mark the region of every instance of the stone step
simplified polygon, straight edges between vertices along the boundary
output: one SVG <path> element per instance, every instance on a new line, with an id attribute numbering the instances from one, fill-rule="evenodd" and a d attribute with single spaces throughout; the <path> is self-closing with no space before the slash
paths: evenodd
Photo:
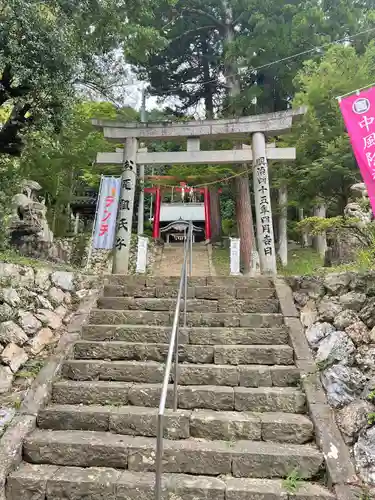
<path id="1" fill-rule="evenodd" d="M 299 476 L 304 479 L 314 478 L 320 470 L 323 462 L 322 454 L 312 445 L 281 444 L 258 441 L 239 441 L 235 442 L 219 441 L 206 441 L 193 439 L 179 440 L 165 440 L 163 448 L 163 472 L 168 473 L 199 474 L 209 475 L 233 474 L 234 477 L 269 478 L 285 477 L 293 471 L 298 471 Z M 156 442 L 154 438 L 126 436 L 106 432 L 88 431 L 56 431 L 36 430 L 26 438 L 24 445 L 24 459 L 30 463 L 85 467 L 111 467 L 141 472 L 153 472 L 155 468 L 155 450 Z"/>
<path id="2" fill-rule="evenodd" d="M 206 326 L 211 327 L 240 327 L 265 328 L 280 327 L 284 325 L 282 314 L 228 313 L 193 313 L 191 312 L 187 314 L 187 327 L 193 327 L 197 326 L 202 327 Z M 142 325 L 152 325 L 171 326 L 172 324 L 174 313 L 166 311 L 124 310 L 95 309 L 91 311 L 89 318 L 89 323 L 97 325 L 121 325 L 125 324 Z"/>
<path id="3" fill-rule="evenodd" d="M 180 385 L 205 385 L 242 386 L 247 387 L 251 384 L 257 386 L 271 386 L 272 384 L 286 386 L 298 376 L 298 371 L 295 366 L 284 366 L 242 365 L 238 366 L 224 365 L 180 363 L 179 368 L 179 377 L 178 381 Z M 62 372 L 63 377 L 75 380 L 108 380 L 144 383 L 162 383 L 164 376 L 165 364 L 152 361 L 114 361 L 92 360 L 68 360 L 63 363 Z M 170 378 L 173 380 L 173 373 Z"/>
<path id="4" fill-rule="evenodd" d="M 253 278 L 235 277 L 226 277 L 191 277 L 187 280 L 190 287 L 203 286 L 210 286 L 225 287 L 254 289 L 261 288 L 270 288 L 274 289 L 274 284 L 272 278 L 262 277 Z M 136 286 L 159 287 L 164 287 L 168 286 L 177 288 L 180 282 L 180 277 L 153 277 L 121 275 L 114 275 L 105 275 L 105 285 L 114 286 Z"/>
<path id="5" fill-rule="evenodd" d="M 204 410 L 189 411 L 185 410 L 172 411 L 166 409 L 164 421 L 164 437 L 168 439 L 186 439 L 191 437 L 212 440 L 224 440 L 228 441 L 243 440 L 256 440 L 300 444 L 306 443 L 313 440 L 313 426 L 311 421 L 303 415 L 284 413 L 275 413 L 227 412 Z M 120 434 L 137 436 L 156 437 L 158 408 L 128 406 L 114 407 L 109 406 L 53 405 L 40 410 L 38 417 L 38 426 L 43 429 L 64 430 L 87 430 L 109 432 Z"/>
<path id="6" fill-rule="evenodd" d="M 215 386 L 178 386 L 178 403 L 180 409 L 202 409 L 228 411 L 273 412 L 302 413 L 306 412 L 306 397 L 299 389 L 292 387 L 261 387 L 255 388 Z M 160 401 L 161 384 L 134 384 L 121 382 L 101 381 L 81 381 L 63 380 L 53 383 L 52 400 L 54 404 L 85 405 L 109 405 L 122 406 L 127 405 L 158 408 Z M 167 407 L 171 408 L 173 396 L 173 386 L 169 385 L 167 396 Z"/>
<path id="7" fill-rule="evenodd" d="M 260 299 L 226 299 L 214 300 L 192 299 L 187 299 L 187 311 L 192 313 L 205 312 L 222 312 L 249 313 L 275 313 L 279 312 L 279 303 L 277 299 Z M 165 311 L 174 312 L 176 307 L 176 299 L 170 298 L 145 298 L 123 297 L 101 297 L 98 301 L 98 308 L 109 310 L 133 310 L 156 311 Z M 181 311 L 184 310 L 184 301 L 181 301 Z"/>
<path id="8" fill-rule="evenodd" d="M 179 361 L 183 363 L 209 364 L 214 363 L 220 365 L 249 365 L 253 364 L 268 365 L 294 365 L 293 349 L 287 345 L 256 345 L 216 346 L 180 344 L 179 349 Z M 150 360 L 160 362 L 165 362 L 170 344 L 144 343 L 133 343 L 118 341 L 106 341 L 102 342 L 81 340 L 74 345 L 74 358 L 79 359 L 106 360 L 126 360 L 141 361 Z"/>
<path id="9" fill-rule="evenodd" d="M 7 500 L 59 500 L 65 498 L 77 500 L 97 499 L 136 500 L 155 500 L 155 474 L 146 472 L 134 472 L 108 468 L 95 468 L 61 467 L 46 465 L 36 465 L 23 462 L 8 478 L 6 489 Z M 207 476 L 195 476 L 180 474 L 165 474 L 162 481 L 163 489 L 163 495 L 162 500 L 170 500 L 175 497 L 190 500 L 287 500 L 287 492 L 281 479 L 240 479 L 229 477 L 224 477 L 220 479 Z M 293 500 L 335 500 L 334 495 L 320 485 L 300 481 L 292 496 Z"/>
<path id="10" fill-rule="evenodd" d="M 278 345 L 287 344 L 289 339 L 287 327 L 262 328 L 249 328 L 196 327 L 192 328 L 180 328 L 179 333 L 180 344 L 209 345 Z M 104 341 L 113 340 L 130 342 L 165 343 L 170 343 L 171 327 L 152 325 L 83 325 L 82 338 L 86 340 L 99 341 Z"/>
<path id="11" fill-rule="evenodd" d="M 276 291 L 272 288 L 256 288 L 246 287 L 224 286 L 209 286 L 188 286 L 188 299 L 202 299 L 215 300 L 232 298 L 243 299 L 276 299 Z M 174 286 L 166 286 L 122 285 L 105 285 L 103 295 L 105 297 L 124 297 L 147 298 L 176 298 L 178 294 L 178 285 Z"/>

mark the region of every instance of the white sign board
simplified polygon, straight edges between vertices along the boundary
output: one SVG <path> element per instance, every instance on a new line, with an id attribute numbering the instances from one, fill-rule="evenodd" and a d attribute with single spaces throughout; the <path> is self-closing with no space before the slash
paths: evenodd
<path id="1" fill-rule="evenodd" d="M 240 239 L 238 238 L 230 238 L 230 274 L 233 275 L 239 275 L 240 273 Z"/>
<path id="2" fill-rule="evenodd" d="M 147 263 L 148 238 L 140 236 L 138 238 L 138 248 L 137 259 L 136 272 L 138 273 L 142 273 L 142 274 L 146 273 Z"/>

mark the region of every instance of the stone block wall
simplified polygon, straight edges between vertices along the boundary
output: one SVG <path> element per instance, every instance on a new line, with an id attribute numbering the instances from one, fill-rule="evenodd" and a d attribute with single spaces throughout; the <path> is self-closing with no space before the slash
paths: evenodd
<path id="1" fill-rule="evenodd" d="M 91 254 L 89 266 L 87 271 L 93 274 L 104 274 L 111 273 L 112 269 L 113 254 L 113 250 L 93 249 Z M 129 262 L 129 274 L 136 274 L 136 266 L 138 246 L 138 239 L 137 235 L 132 235 L 131 242 Z M 67 263 L 71 263 L 74 251 L 75 242 L 74 238 L 63 238 L 59 240 L 59 245 L 63 247 L 67 258 Z M 155 260 L 155 243 L 153 239 L 149 238 L 148 246 L 147 265 L 147 274 L 151 273 Z M 82 268 L 86 268 L 87 261 L 87 257 L 91 243 L 92 242 L 88 240 L 81 263 Z"/>
<path id="2" fill-rule="evenodd" d="M 20 378 L 28 378 L 22 372 L 23 368 L 35 358 L 43 356 L 43 353 L 57 342 L 65 326 L 69 321 L 80 300 L 98 286 L 98 276 L 86 276 L 82 274 L 45 268 L 36 268 L 5 263 L 0 263 L 0 396 L 2 397 L 12 390 L 14 384 Z"/>
<path id="3" fill-rule="evenodd" d="M 363 481 L 371 485 L 375 485 L 375 271 L 362 274 L 349 272 L 330 274 L 320 278 L 312 277 L 295 277 L 287 279 L 293 291 L 295 303 L 300 313 L 300 319 L 304 326 L 307 339 L 315 358 L 317 369 L 329 403 L 334 410 L 337 422 L 345 441 L 349 446 L 358 472 Z"/>

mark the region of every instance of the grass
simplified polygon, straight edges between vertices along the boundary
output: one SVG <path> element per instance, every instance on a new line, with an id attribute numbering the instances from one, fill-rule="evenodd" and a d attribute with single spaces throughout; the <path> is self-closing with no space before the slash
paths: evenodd
<path id="1" fill-rule="evenodd" d="M 300 275 L 312 275 L 321 273 L 323 269 L 323 262 L 321 258 L 318 253 L 314 250 L 310 248 L 298 248 L 288 252 L 288 265 L 284 268 L 279 265 L 278 272 L 283 275 L 287 276 Z"/>
<path id="2" fill-rule="evenodd" d="M 19 378 L 36 378 L 36 377 L 44 366 L 45 362 L 45 360 L 41 359 L 36 359 L 28 361 L 24 366 L 22 370 L 15 375 Z"/>
<path id="3" fill-rule="evenodd" d="M 301 249 L 303 248 L 292 251 L 289 252 L 289 265 L 285 268 L 279 267 L 278 272 L 280 274 L 288 276 L 293 275 L 309 275 L 318 274 L 318 270 L 322 271 L 322 261 L 318 254 L 313 249 Z M 212 259 L 217 275 L 222 276 L 228 276 L 230 272 L 230 250 L 227 248 L 217 248 L 213 247 L 213 252 Z"/>
<path id="4" fill-rule="evenodd" d="M 278 262 L 278 274 L 286 276 L 319 276 L 330 273 L 350 271 L 365 271 L 371 268 L 362 261 L 331 267 L 323 267 L 323 260 L 315 250 L 311 248 L 297 248 L 288 252 L 288 264 L 284 269 Z M 213 249 L 212 261 L 218 275 L 223 276 L 229 275 L 230 267 L 230 250 L 227 248 L 214 248 Z"/>
<path id="5" fill-rule="evenodd" d="M 212 262 L 218 276 L 228 276 L 230 272 L 230 254 L 228 248 L 223 248 L 213 247 Z"/>
<path id="6" fill-rule="evenodd" d="M 287 492 L 292 494 L 297 492 L 301 484 L 301 478 L 298 471 L 297 470 L 293 470 L 283 481 L 283 487 Z"/>

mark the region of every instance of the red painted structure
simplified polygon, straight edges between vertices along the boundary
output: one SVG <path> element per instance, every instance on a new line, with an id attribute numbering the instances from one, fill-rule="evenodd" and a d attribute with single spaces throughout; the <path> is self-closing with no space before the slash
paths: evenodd
<path id="1" fill-rule="evenodd" d="M 155 194 L 155 208 L 153 226 L 153 238 L 156 239 L 160 238 L 160 217 L 162 197 L 162 192 L 160 186 L 155 186 L 151 188 L 145 188 L 144 191 L 146 193 L 150 193 Z M 204 200 L 205 226 L 205 236 L 206 240 L 211 240 L 211 231 L 210 208 L 210 195 L 208 187 L 203 187 L 201 188 L 193 188 L 193 192 L 197 192 L 204 195 Z M 185 182 L 181 182 L 179 187 L 174 186 L 170 186 L 170 190 L 172 188 L 177 192 L 182 192 L 182 190 L 189 191 L 191 190 Z M 152 178 L 156 180 L 169 179 L 173 179 L 173 177 L 165 176 L 153 176 Z"/>

